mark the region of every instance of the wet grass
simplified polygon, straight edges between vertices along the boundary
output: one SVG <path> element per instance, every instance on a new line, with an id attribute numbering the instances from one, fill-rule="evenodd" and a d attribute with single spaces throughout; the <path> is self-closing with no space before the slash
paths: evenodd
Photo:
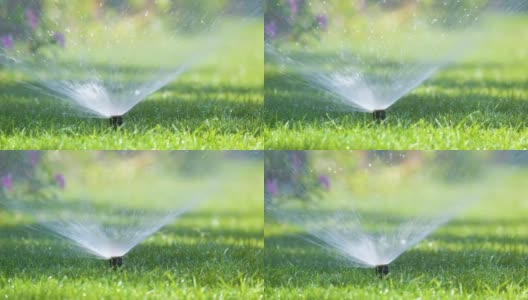
<path id="1" fill-rule="evenodd" d="M 360 269 L 351 267 L 347 261 L 326 250 L 303 240 L 300 234 L 295 235 L 292 228 L 268 222 L 265 228 L 265 293 L 268 299 L 434 299 L 523 299 L 528 297 L 528 276 L 526 272 L 528 261 L 528 223 L 524 221 L 528 211 L 528 204 L 517 189 L 525 177 L 520 177 L 508 187 L 516 187 L 498 195 L 490 195 L 467 212 L 440 228 L 428 238 L 406 252 L 391 264 L 389 276 L 382 280 L 378 278 L 373 269 Z"/>
<path id="2" fill-rule="evenodd" d="M 458 64 L 453 65 L 440 72 L 387 110 L 388 119 L 382 124 L 373 121 L 373 115 L 348 111 L 336 107 L 321 93 L 289 79 L 270 66 L 266 66 L 264 127 L 265 149 L 403 149 L 528 149 L 528 44 L 527 15 L 502 21 L 499 26 L 495 26 L 496 32 L 488 36 L 487 42 L 481 45 L 477 52 Z"/>
<path id="3" fill-rule="evenodd" d="M 117 132 L 113 131 L 109 125 L 108 120 L 86 117 L 57 100 L 36 92 L 19 83 L 14 75 L 5 70 L 0 70 L 0 149 L 199 149 L 263 149 L 262 126 L 263 86 L 263 59 L 261 34 L 262 25 L 249 25 L 239 38 L 248 42 L 230 45 L 222 59 L 191 70 L 132 109 L 125 117 L 125 125 Z M 135 74 L 138 70 L 131 68 L 130 72 Z"/>
<path id="4" fill-rule="evenodd" d="M 24 218 L 13 215 L 0 209 L 0 297 L 7 299 L 261 299 L 264 290 L 263 271 L 263 240 L 262 236 L 263 216 L 262 187 L 258 188 L 251 184 L 245 184 L 236 192 L 218 196 L 169 225 L 140 244 L 123 258 L 124 267 L 118 271 L 111 271 L 107 261 L 81 257 L 65 245 L 38 232 L 28 230 L 24 225 Z M 250 174 L 246 177 L 248 182 L 262 182 L 262 165 L 252 167 Z"/>

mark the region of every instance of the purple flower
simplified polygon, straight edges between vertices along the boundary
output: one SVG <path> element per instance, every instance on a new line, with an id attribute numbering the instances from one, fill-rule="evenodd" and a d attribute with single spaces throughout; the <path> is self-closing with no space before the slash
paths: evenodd
<path id="1" fill-rule="evenodd" d="M 299 153 L 291 152 L 290 153 L 290 157 L 291 161 L 294 171 L 300 171 L 302 167 L 303 163 L 301 159 L 298 154 Z"/>
<path id="2" fill-rule="evenodd" d="M 265 32 L 266 36 L 273 38 L 274 37 L 277 35 L 277 27 L 275 21 L 271 21 L 265 24 Z"/>
<path id="3" fill-rule="evenodd" d="M 13 37 L 10 33 L 9 35 L 5 35 L 1 37 L 1 44 L 2 48 L 8 49 L 12 49 L 14 44 L 13 41 Z"/>
<path id="4" fill-rule="evenodd" d="M 317 24 L 319 27 L 320 28 L 324 30 L 327 28 L 328 24 L 328 20 L 326 16 L 320 14 L 315 17 L 315 20 Z"/>
<path id="5" fill-rule="evenodd" d="M 55 180 L 57 185 L 62 189 L 64 189 L 65 185 L 65 179 L 63 174 L 59 173 L 56 173 L 54 177 Z"/>
<path id="6" fill-rule="evenodd" d="M 13 184 L 12 177 L 10 173 L 7 173 L 9 174 L 3 176 L 0 178 L 0 182 L 1 186 L 7 190 L 11 190 Z"/>
<path id="7" fill-rule="evenodd" d="M 324 175 L 320 175 L 318 178 L 318 181 L 321 186 L 326 190 L 328 190 L 330 187 L 330 181 L 328 176 Z"/>
<path id="8" fill-rule="evenodd" d="M 27 8 L 26 13 L 27 22 L 31 29 L 34 30 L 38 27 L 39 23 L 38 15 L 34 9 L 28 9 Z"/>
<path id="9" fill-rule="evenodd" d="M 27 153 L 27 157 L 32 167 L 35 167 L 38 162 L 39 158 L 39 152 L 37 151 L 30 151 Z"/>
<path id="10" fill-rule="evenodd" d="M 298 0 L 288 0 L 288 5 L 289 3 L 291 15 L 295 15 L 297 14 L 299 9 L 298 4 Z"/>
<path id="11" fill-rule="evenodd" d="M 272 195 L 272 196 L 276 196 L 280 193 L 279 192 L 278 182 L 276 178 L 268 180 L 267 180 L 265 184 L 265 188 L 266 192 Z"/>
<path id="12" fill-rule="evenodd" d="M 53 36 L 54 39 L 56 43 L 60 46 L 64 48 L 65 44 L 65 38 L 64 34 L 59 32 L 55 32 Z"/>

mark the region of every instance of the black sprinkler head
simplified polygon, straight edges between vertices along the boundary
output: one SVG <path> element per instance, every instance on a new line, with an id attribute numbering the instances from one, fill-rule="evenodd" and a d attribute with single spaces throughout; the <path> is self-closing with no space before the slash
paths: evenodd
<path id="1" fill-rule="evenodd" d="M 379 265 L 375 267 L 376 274 L 381 278 L 382 278 L 388 275 L 389 273 L 389 269 L 388 265 Z"/>
<path id="2" fill-rule="evenodd" d="M 384 121 L 386 118 L 386 111 L 384 110 L 376 110 L 373 112 L 373 116 L 374 120 L 379 121 Z"/>
<path id="3" fill-rule="evenodd" d="M 123 125 L 123 117 L 121 116 L 111 116 L 109 120 L 112 127 L 116 130 Z"/>
<path id="4" fill-rule="evenodd" d="M 109 264 L 111 268 L 115 270 L 117 269 L 123 265 L 122 258 L 123 257 L 111 257 L 109 260 Z"/>

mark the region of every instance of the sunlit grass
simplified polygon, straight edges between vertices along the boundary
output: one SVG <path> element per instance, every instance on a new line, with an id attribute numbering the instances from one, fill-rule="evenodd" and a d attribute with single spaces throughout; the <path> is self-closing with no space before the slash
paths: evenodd
<path id="1" fill-rule="evenodd" d="M 528 237 L 528 224 L 524 219 L 528 212 L 528 203 L 524 197 L 526 190 L 522 185 L 527 173 L 523 172 L 504 181 L 502 187 L 492 194 L 486 194 L 481 202 L 476 203 L 461 215 L 439 229 L 423 241 L 403 254 L 390 265 L 390 275 L 381 281 L 372 269 L 361 269 L 352 267 L 347 261 L 334 253 L 304 240 L 302 232 L 291 227 L 274 223 L 266 215 L 265 240 L 265 269 L 266 295 L 268 299 L 378 299 L 382 297 L 393 299 L 473 299 L 522 299 L 528 296 L 528 284 L 526 272 L 526 266 L 528 262 L 528 249 L 525 242 Z"/>
<path id="2" fill-rule="evenodd" d="M 59 101 L 37 92 L 18 82 L 18 78 L 6 70 L 0 70 L 0 149 L 160 149 L 262 149 L 263 64 L 262 39 L 262 25 L 252 23 L 239 34 L 244 43 L 229 44 L 221 50 L 226 54 L 220 59 L 208 59 L 206 64 L 196 68 L 192 68 L 185 74 L 132 109 L 125 117 L 125 126 L 117 133 L 111 129 L 107 120 L 84 117 Z M 148 51 L 138 52 L 137 55 L 144 55 L 146 60 L 149 56 Z M 141 72 L 135 69 L 130 72 Z"/>
<path id="3" fill-rule="evenodd" d="M 524 15 L 508 20 L 503 20 L 471 56 L 440 72 L 387 110 L 388 118 L 382 125 L 373 121 L 372 115 L 347 111 L 333 107 L 323 94 L 286 79 L 270 66 L 266 67 L 264 130 L 265 149 L 403 149 L 528 149 L 528 120 L 526 116 L 528 109 L 528 45 L 522 41 L 528 40 L 528 18 Z"/>
<path id="4" fill-rule="evenodd" d="M 38 231 L 28 230 L 29 218 L 0 209 L 0 296 L 7 299 L 99 299 L 103 298 L 114 299 L 261 299 L 264 287 L 263 274 L 263 217 L 262 182 L 262 164 L 254 163 L 240 169 L 246 174 L 243 185 L 235 191 L 216 195 L 141 243 L 123 258 L 125 267 L 118 271 L 111 271 L 107 261 L 80 256 L 65 244 Z"/>

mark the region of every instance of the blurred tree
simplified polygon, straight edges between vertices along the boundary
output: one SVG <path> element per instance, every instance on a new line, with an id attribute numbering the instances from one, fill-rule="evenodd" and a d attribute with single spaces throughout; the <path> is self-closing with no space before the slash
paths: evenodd
<path id="1" fill-rule="evenodd" d="M 274 198 L 286 197 L 291 198 L 296 198 L 305 201 L 314 200 L 320 198 L 321 192 L 328 189 L 331 183 L 329 179 L 326 175 L 315 172 L 311 165 L 310 154 L 306 151 L 271 151 L 266 153 L 264 162 L 265 166 L 265 193 L 266 201 L 270 201 Z"/>
<path id="2" fill-rule="evenodd" d="M 3 51 L 7 51 L 15 47 L 17 41 L 21 40 L 25 41 L 29 49 L 32 53 L 36 52 L 41 48 L 48 45 L 57 45 L 61 47 L 65 46 L 65 37 L 63 33 L 55 29 L 55 26 L 43 17 L 45 13 L 45 1 L 41 0 L 27 0 L 21 1 L 5 0 L 0 3 L 0 47 Z"/>
<path id="3" fill-rule="evenodd" d="M 54 174 L 42 157 L 42 152 L 36 151 L 0 151 L 0 200 L 7 200 L 6 193 L 25 194 L 33 194 L 34 200 L 44 199 L 48 196 L 46 191 L 42 188 L 47 186 L 64 187 L 64 179 L 61 174 Z M 12 197 L 16 200 L 18 198 Z"/>
<path id="4" fill-rule="evenodd" d="M 520 150 L 518 151 L 494 151 L 492 152 L 493 156 L 493 160 L 497 163 L 517 166 L 522 167 L 527 167 L 528 165 L 528 154 L 526 151 Z"/>
<path id="5" fill-rule="evenodd" d="M 328 21 L 326 14 L 313 14 L 311 3 L 305 0 L 266 0 L 265 5 L 265 39 L 276 39 L 281 37 L 303 43 L 305 43 L 311 38 L 318 38 L 319 32 L 326 29 Z"/>
<path id="6" fill-rule="evenodd" d="M 483 165 L 483 156 L 473 151 L 436 151 L 429 154 L 430 159 L 434 162 L 430 168 L 433 176 L 445 180 L 446 182 L 455 184 L 460 183 L 465 183 L 468 181 L 472 181 L 481 177 Z"/>
<path id="7" fill-rule="evenodd" d="M 0 0 L 0 36 L 11 34 L 15 38 L 26 35 L 31 32 L 32 27 L 37 26 L 39 16 L 42 6 L 42 0 Z"/>

